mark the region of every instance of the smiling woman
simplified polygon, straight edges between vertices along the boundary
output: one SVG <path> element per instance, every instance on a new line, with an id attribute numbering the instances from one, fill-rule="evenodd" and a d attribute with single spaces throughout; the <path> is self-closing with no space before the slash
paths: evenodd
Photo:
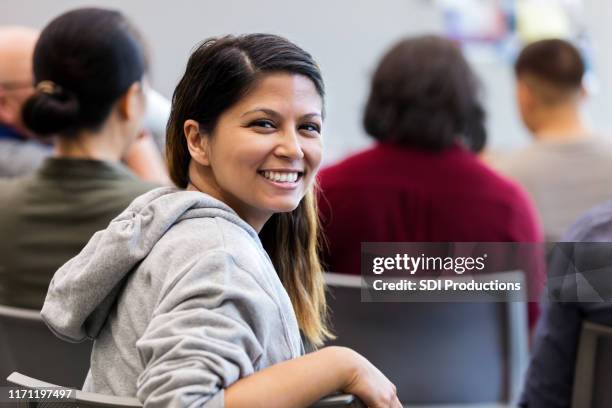
<path id="1" fill-rule="evenodd" d="M 188 188 L 203 191 L 228 204 L 258 232 L 274 213 L 286 212 L 294 210 L 313 183 L 314 176 L 320 165 L 322 155 L 321 124 L 322 99 L 311 80 L 305 76 L 282 73 L 268 75 L 261 79 L 258 84 L 239 101 L 221 115 L 213 132 L 201 131 L 197 121 L 190 119 L 185 122 L 184 129 L 192 160 L 189 174 L 190 182 Z"/>
<path id="2" fill-rule="evenodd" d="M 192 406 L 219 407 L 305 407 L 337 389 L 357 395 L 370 407 L 400 407 L 393 384 L 360 355 L 346 348 L 330 347 L 305 355 L 300 330 L 308 342 L 318 347 L 330 334 L 326 324 L 324 285 L 317 250 L 317 217 L 313 197 L 314 181 L 322 157 L 323 83 L 318 67 L 308 53 L 281 37 L 263 34 L 205 40 L 194 52 L 175 91 L 167 135 L 167 153 L 171 178 L 182 190 L 162 188 L 141 196 L 105 230 L 97 233 L 84 250 L 56 273 L 41 315 L 59 336 L 75 340 L 91 337 L 96 338 L 85 390 L 127 396 L 137 396 L 147 407 Z"/>

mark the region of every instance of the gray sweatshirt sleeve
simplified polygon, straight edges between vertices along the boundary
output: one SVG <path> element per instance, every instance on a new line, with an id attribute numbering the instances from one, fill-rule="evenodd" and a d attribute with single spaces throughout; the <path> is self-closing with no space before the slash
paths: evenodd
<path id="1" fill-rule="evenodd" d="M 253 275 L 237 266 L 229 254 L 221 250 L 207 252 L 198 262 L 178 275 L 171 284 L 166 286 L 154 311 L 148 327 L 136 345 L 145 368 L 137 382 L 137 397 L 147 407 L 224 407 L 223 390 L 239 379 L 253 373 L 257 368 L 257 362 L 263 353 L 260 336 L 274 336 L 267 327 L 266 318 L 270 321 L 270 313 L 276 306 L 259 284 Z"/>

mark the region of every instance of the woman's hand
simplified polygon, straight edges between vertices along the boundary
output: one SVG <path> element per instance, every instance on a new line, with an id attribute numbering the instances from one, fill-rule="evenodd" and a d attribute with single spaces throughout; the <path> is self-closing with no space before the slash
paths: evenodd
<path id="1" fill-rule="evenodd" d="M 346 384 L 342 389 L 343 392 L 355 395 L 361 399 L 369 408 L 403 408 L 397 396 L 397 390 L 394 384 L 380 371 L 366 359 L 356 352 L 347 348 L 338 348 L 340 353 L 344 353 L 348 359 L 352 360 L 352 369 L 349 373 Z"/>

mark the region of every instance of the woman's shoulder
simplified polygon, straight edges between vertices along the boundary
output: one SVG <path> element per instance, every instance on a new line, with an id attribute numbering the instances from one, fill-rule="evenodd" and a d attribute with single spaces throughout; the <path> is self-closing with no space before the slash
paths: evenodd
<path id="1" fill-rule="evenodd" d="M 256 238 L 251 235 L 240 226 L 233 223 L 221 217 L 210 216 L 202 217 L 187 218 L 179 221 L 171 227 L 157 245 L 181 248 L 191 251 L 196 255 L 205 251 L 212 250 L 217 250 L 226 252 L 230 254 L 238 254 L 242 251 L 258 251 L 261 246 Z"/>
<path id="2" fill-rule="evenodd" d="M 271 280 L 276 276 L 272 265 L 267 262 L 259 244 L 233 224 L 221 218 L 208 217 L 186 219 L 172 226 L 144 260 L 136 272 L 135 281 L 158 281 L 152 284 L 157 302 L 166 302 L 170 300 L 182 298 L 185 293 L 198 298 L 233 296 L 244 296 L 255 293 L 259 294 L 260 309 L 274 308 L 277 289 Z"/>
<path id="3" fill-rule="evenodd" d="M 260 260 L 263 249 L 257 238 L 252 236 L 240 226 L 233 223 L 223 217 L 195 217 L 182 220 L 173 225 L 164 235 L 155 246 L 147 258 L 154 264 L 161 265 L 164 261 L 172 264 L 169 269 L 177 271 L 184 268 L 186 264 L 195 265 L 206 259 L 212 254 L 222 254 L 239 268 L 249 272 L 254 272 L 262 267 Z"/>
<path id="4" fill-rule="evenodd" d="M 118 216 L 111 223 L 107 229 L 108 240 L 132 247 L 133 258 L 142 260 L 142 266 L 139 270 L 144 271 L 154 279 L 164 281 L 181 272 L 203 262 L 211 252 L 222 252 L 245 269 L 252 270 L 261 266 L 256 260 L 261 259 L 264 252 L 256 232 L 233 211 L 230 207 L 208 195 L 197 192 L 180 190 L 175 188 L 160 188 L 148 192 L 138 197 Z"/>

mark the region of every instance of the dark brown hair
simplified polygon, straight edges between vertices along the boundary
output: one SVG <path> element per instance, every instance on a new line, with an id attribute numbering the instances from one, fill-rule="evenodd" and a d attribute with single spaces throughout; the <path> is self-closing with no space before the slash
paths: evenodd
<path id="1" fill-rule="evenodd" d="M 450 146 L 462 137 L 468 146 L 480 146 L 484 144 L 484 111 L 478 98 L 480 84 L 458 47 L 448 39 L 436 36 L 423 36 L 403 40 L 392 47 L 381 60 L 372 79 L 370 93 L 365 110 L 363 121 L 366 132 L 376 139 L 429 150 L 441 150 Z M 478 130 L 477 143 L 469 140 L 474 129 Z"/>
<path id="2" fill-rule="evenodd" d="M 546 39 L 529 44 L 520 53 L 515 63 L 515 71 L 517 78 L 525 74 L 530 74 L 539 79 L 547 82 L 562 90 L 575 90 L 580 89 L 585 69 L 584 63 L 578 50 L 569 42 L 559 39 Z"/>
<path id="3" fill-rule="evenodd" d="M 237 102 L 266 74 L 281 72 L 302 75 L 311 80 L 320 96 L 324 97 L 324 84 L 318 66 L 307 52 L 282 37 L 266 34 L 253 34 L 208 39 L 198 46 L 189 59 L 185 73 L 174 91 L 170 119 L 168 123 L 166 151 L 170 176 L 176 185 L 183 188 L 187 186 L 189 164 L 191 159 L 183 129 L 186 120 L 191 119 L 198 122 L 201 130 L 208 135 L 212 135 L 220 115 Z M 327 314 L 322 270 L 318 255 L 318 217 L 312 186 L 294 211 L 287 213 L 277 213 L 267 222 L 260 233 L 262 244 L 268 253 L 293 304 L 301 330 L 313 344 L 320 345 L 330 334 L 327 328 Z"/>
<path id="4" fill-rule="evenodd" d="M 72 136 L 82 129 L 95 130 L 102 125 L 110 113 L 113 105 L 128 89 L 133 83 L 141 80 L 147 68 L 147 61 L 141 36 L 120 11 L 95 8 L 81 8 L 69 11 L 55 18 L 43 29 L 34 50 L 33 65 L 35 84 L 50 80 L 48 89 L 38 89 L 25 103 L 22 112 L 24 124 L 40 136 L 59 134 L 63 136 Z"/>

